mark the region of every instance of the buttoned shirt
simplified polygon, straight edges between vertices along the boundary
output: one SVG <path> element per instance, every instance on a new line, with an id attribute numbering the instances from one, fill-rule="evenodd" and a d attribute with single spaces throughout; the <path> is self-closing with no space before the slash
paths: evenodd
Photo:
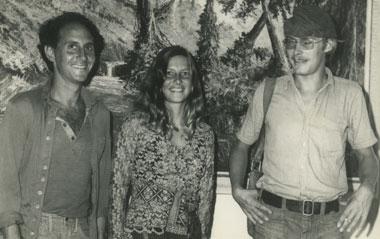
<path id="1" fill-rule="evenodd" d="M 41 210 L 47 184 L 47 178 L 50 167 L 54 133 L 56 122 L 57 108 L 48 106 L 47 101 L 50 91 L 50 83 L 45 86 L 17 95 L 8 104 L 3 121 L 0 126 L 0 229 L 16 223 L 22 225 L 23 232 L 28 234 L 30 238 L 37 237 L 41 216 Z M 81 95 L 89 109 L 89 118 L 91 126 L 92 141 L 91 152 L 91 163 L 92 173 L 91 184 L 92 188 L 91 197 L 90 234 L 90 238 L 97 238 L 96 218 L 107 216 L 108 195 L 111 166 L 110 143 L 110 115 L 108 110 L 98 101 L 94 99 L 86 89 L 82 89 Z"/>
<path id="2" fill-rule="evenodd" d="M 277 79 L 272 99 L 265 120 L 265 138 L 263 171 L 264 175 L 260 180 L 261 187 L 282 197 L 299 200 L 330 201 L 347 192 L 348 188 L 345 161 L 345 154 L 346 142 L 348 141 L 354 150 L 369 147 L 376 143 L 376 139 L 370 125 L 366 104 L 361 87 L 355 82 L 333 76 L 330 70 L 326 68 L 327 80 L 323 87 L 319 90 L 308 106 L 304 104 L 301 94 L 296 87 L 292 76 L 287 75 Z M 237 135 L 240 141 L 247 144 L 252 144 L 257 140 L 263 120 L 263 98 L 264 84 L 261 84 L 256 91 L 251 102 L 241 128 Z"/>
<path id="3" fill-rule="evenodd" d="M 58 107 L 53 138 L 53 142 L 51 160 L 48 178 L 47 176 L 48 183 L 44 198 L 42 211 L 48 213 L 71 218 L 79 218 L 88 216 L 91 206 L 90 200 L 91 190 L 91 153 L 92 147 L 91 136 L 91 127 L 88 116 L 89 107 L 86 108 L 88 112 L 83 111 L 81 116 L 75 121 L 69 119 L 68 112 L 66 108 L 56 101 L 49 99 L 48 101 L 49 107 Z"/>

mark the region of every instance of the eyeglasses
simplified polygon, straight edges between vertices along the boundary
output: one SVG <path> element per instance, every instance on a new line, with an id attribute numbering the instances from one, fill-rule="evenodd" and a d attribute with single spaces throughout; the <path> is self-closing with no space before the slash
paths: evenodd
<path id="1" fill-rule="evenodd" d="M 288 37 L 284 39 L 284 44 L 287 49 L 295 49 L 297 45 L 298 42 L 300 46 L 300 49 L 305 50 L 310 50 L 314 48 L 316 42 L 317 43 L 318 43 L 324 40 L 322 39 L 318 40 L 311 38 L 299 38 L 299 40 L 298 40 L 295 38 Z"/>
<path id="2" fill-rule="evenodd" d="M 173 80 L 179 78 L 182 80 L 189 80 L 191 77 L 191 73 L 188 71 L 183 71 L 176 73 L 178 72 L 172 71 L 167 71 L 166 76 L 165 74 L 165 79 L 169 80 Z"/>

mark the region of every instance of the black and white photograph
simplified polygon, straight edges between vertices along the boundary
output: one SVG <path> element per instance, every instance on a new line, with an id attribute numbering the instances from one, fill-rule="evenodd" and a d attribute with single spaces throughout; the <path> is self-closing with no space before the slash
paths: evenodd
<path id="1" fill-rule="evenodd" d="M 0 4 L 0 239 L 236 239 L 286 238 L 335 239 L 364 238 L 375 239 L 380 237 L 380 171 L 379 167 L 380 99 L 380 2 L 375 0 L 84 0 L 2 0 Z"/>

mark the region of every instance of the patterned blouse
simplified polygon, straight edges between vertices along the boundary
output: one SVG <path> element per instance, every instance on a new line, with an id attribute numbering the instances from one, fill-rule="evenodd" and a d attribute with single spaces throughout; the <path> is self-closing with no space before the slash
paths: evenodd
<path id="1" fill-rule="evenodd" d="M 204 123 L 199 123 L 193 135 L 184 146 L 176 146 L 164 136 L 149 128 L 146 114 L 133 114 L 123 125 L 119 136 L 114 167 L 114 173 L 112 219 L 112 226 L 113 238 L 130 238 L 130 232 L 145 232 L 159 234 L 166 232 L 188 236 L 198 224 L 198 230 L 204 236 L 209 235 L 211 224 L 212 202 L 214 194 L 214 135 L 210 127 Z M 126 207 L 127 192 L 129 197 L 129 203 Z"/>

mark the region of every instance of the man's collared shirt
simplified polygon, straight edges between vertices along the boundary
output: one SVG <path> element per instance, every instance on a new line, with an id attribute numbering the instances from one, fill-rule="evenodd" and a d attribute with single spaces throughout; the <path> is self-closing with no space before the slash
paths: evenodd
<path id="1" fill-rule="evenodd" d="M 273 95 L 265 121 L 265 140 L 263 170 L 264 176 L 259 180 L 264 189 L 286 198 L 302 200 L 329 201 L 348 191 L 345 162 L 345 150 L 347 139 L 353 149 L 366 148 L 376 143 L 376 139 L 370 125 L 365 99 L 361 87 L 355 82 L 333 76 L 330 70 L 326 68 L 326 72 L 328 76 L 326 84 L 320 89 L 308 107 L 304 103 L 300 94 L 291 76 L 284 76 L 277 79 Z M 263 118 L 263 98 L 264 84 L 261 84 L 256 91 L 241 128 L 237 135 L 240 141 L 247 144 L 253 144 L 258 138 Z"/>
<path id="2" fill-rule="evenodd" d="M 48 213 L 71 218 L 87 217 L 91 207 L 90 199 L 91 189 L 91 157 L 92 143 L 91 126 L 88 116 L 91 108 L 86 106 L 86 109 L 83 108 L 82 112 L 78 112 L 77 117 L 69 117 L 69 109 L 63 106 L 60 103 L 48 98 L 48 108 L 57 108 L 57 114 L 55 120 L 55 125 L 54 134 L 52 138 L 53 144 L 52 148 L 51 161 L 47 178 L 48 182 L 44 198 L 42 211 Z"/>
<path id="3" fill-rule="evenodd" d="M 16 223 L 22 225 L 21 229 L 28 238 L 37 237 L 44 197 L 47 185 L 47 179 L 50 168 L 53 144 L 53 140 L 56 122 L 57 107 L 48 107 L 47 101 L 50 90 L 50 83 L 42 87 L 17 95 L 8 104 L 4 119 L 0 125 L 0 229 Z M 90 107 L 88 119 L 91 125 L 91 166 L 92 172 L 91 185 L 92 189 L 91 194 L 90 238 L 97 238 L 96 217 L 107 217 L 109 182 L 111 170 L 110 135 L 110 114 L 104 105 L 94 99 L 86 89 L 82 89 L 81 94 L 86 104 Z"/>

